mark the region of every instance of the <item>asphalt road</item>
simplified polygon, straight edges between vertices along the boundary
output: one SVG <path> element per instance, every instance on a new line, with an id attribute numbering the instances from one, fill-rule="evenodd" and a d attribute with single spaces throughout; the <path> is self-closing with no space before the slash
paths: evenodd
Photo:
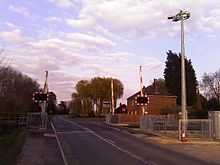
<path id="1" fill-rule="evenodd" d="M 151 143 L 145 142 L 133 136 L 108 126 L 103 122 L 99 120 L 93 119 L 68 119 L 61 116 L 56 116 L 53 120 L 54 126 L 57 132 L 58 138 L 61 144 L 63 150 L 64 156 L 66 160 L 68 165 L 141 165 L 145 164 L 150 165 L 204 165 L 209 163 L 203 162 L 197 159 L 162 148 L 159 146 Z"/>

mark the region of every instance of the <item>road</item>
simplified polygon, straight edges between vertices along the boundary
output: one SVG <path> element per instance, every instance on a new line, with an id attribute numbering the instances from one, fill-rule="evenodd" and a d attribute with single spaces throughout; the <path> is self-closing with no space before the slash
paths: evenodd
<path id="1" fill-rule="evenodd" d="M 204 165 L 209 163 L 203 162 L 197 159 L 168 150 L 161 147 L 157 145 L 143 141 L 127 133 L 122 132 L 107 125 L 102 121 L 94 119 L 68 119 L 61 116 L 56 116 L 53 120 L 54 127 L 57 133 L 58 141 L 60 141 L 61 147 L 63 154 L 64 159 L 66 159 L 66 165 L 125 165 L 144 165 L 142 164 L 151 165 Z"/>

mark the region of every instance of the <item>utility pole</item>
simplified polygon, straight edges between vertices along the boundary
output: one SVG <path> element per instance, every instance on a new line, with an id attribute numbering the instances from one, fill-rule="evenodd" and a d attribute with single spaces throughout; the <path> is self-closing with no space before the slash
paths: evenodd
<path id="1" fill-rule="evenodd" d="M 114 101 L 114 81 L 112 77 L 111 79 L 111 100 L 112 104 L 111 105 L 112 111 L 112 115 L 114 115 L 114 106 L 115 108 Z"/>
<path id="2" fill-rule="evenodd" d="M 140 87 L 141 97 L 145 96 L 144 95 L 143 90 L 143 81 L 142 70 L 142 66 L 140 66 L 139 71 L 140 83 Z M 145 108 L 143 104 L 142 106 L 142 113 L 144 116 L 145 112 Z"/>
<path id="3" fill-rule="evenodd" d="M 187 107 L 186 98 L 186 83 L 185 66 L 185 53 L 184 36 L 184 21 L 190 18 L 190 13 L 186 11 L 182 11 L 182 10 L 174 16 L 168 17 L 169 20 L 170 18 L 173 22 L 177 22 L 180 21 L 181 23 L 181 104 L 182 118 L 183 124 L 182 122 L 181 135 L 181 139 L 182 141 L 186 141 L 187 123 L 188 118 L 187 116 L 187 112 L 186 105 Z"/>

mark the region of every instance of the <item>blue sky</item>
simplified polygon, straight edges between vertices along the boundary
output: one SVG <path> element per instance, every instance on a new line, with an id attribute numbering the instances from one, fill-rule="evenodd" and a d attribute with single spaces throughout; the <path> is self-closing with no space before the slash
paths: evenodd
<path id="1" fill-rule="evenodd" d="M 2 65 L 10 65 L 37 80 L 42 84 L 44 79 L 44 71 L 49 70 L 49 88 L 57 93 L 59 100 L 69 100 L 71 94 L 74 90 L 74 86 L 79 79 L 89 79 L 94 76 L 112 76 L 118 78 L 123 82 L 125 89 L 125 94 L 122 100 L 125 101 L 128 96 L 139 89 L 138 68 L 142 64 L 144 75 L 144 84 L 148 85 L 156 78 L 163 77 L 164 64 L 166 59 L 166 53 L 169 49 L 179 53 L 180 47 L 180 24 L 171 22 L 167 20 L 167 16 L 174 15 L 181 9 L 190 11 L 192 16 L 185 24 L 186 37 L 185 40 L 187 57 L 191 59 L 197 75 L 198 80 L 200 80 L 204 72 L 216 72 L 219 68 L 219 53 L 220 49 L 219 45 L 220 25 L 220 0 L 178 0 L 159 0 L 155 1 L 151 0 L 43 0 L 0 0 L 0 48 L 5 49 L 1 56 Z"/>

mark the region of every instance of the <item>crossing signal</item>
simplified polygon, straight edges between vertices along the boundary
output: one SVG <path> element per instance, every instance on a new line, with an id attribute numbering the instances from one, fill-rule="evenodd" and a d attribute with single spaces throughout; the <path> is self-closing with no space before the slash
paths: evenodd
<path id="1" fill-rule="evenodd" d="M 145 96 L 140 96 L 136 97 L 136 100 L 135 101 L 137 105 L 148 105 L 149 103 L 149 97 Z"/>
<path id="2" fill-rule="evenodd" d="M 36 102 L 41 102 L 49 100 L 48 99 L 48 95 L 44 93 L 36 92 L 33 94 L 33 101 Z"/>

